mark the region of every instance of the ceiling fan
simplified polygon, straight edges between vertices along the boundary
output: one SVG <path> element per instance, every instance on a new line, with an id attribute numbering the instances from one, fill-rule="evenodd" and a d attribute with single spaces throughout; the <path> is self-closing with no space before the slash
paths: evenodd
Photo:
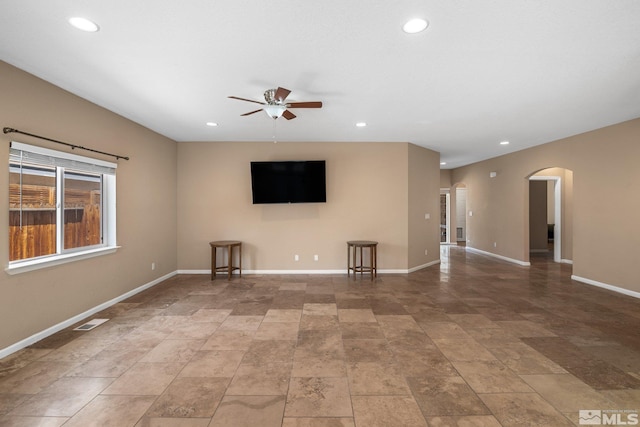
<path id="1" fill-rule="evenodd" d="M 264 105 L 264 107 L 241 115 L 242 116 L 247 116 L 258 112 L 264 110 L 266 114 L 274 120 L 282 116 L 288 120 L 296 118 L 295 114 L 288 110 L 290 108 L 322 108 L 322 102 L 286 102 L 285 100 L 291 91 L 281 87 L 276 88 L 278 89 L 267 89 L 264 93 L 265 102 L 258 101 L 234 96 L 229 96 L 228 98 L 240 100 Z"/>

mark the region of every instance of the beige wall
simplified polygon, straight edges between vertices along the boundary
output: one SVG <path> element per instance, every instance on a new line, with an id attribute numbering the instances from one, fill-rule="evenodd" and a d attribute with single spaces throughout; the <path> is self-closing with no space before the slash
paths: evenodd
<path id="1" fill-rule="evenodd" d="M 176 270 L 176 143 L 0 61 L 0 125 L 104 151 L 130 156 L 131 160 L 119 160 L 117 172 L 117 239 L 121 248 L 113 254 L 11 276 L 0 272 L 0 350 Z M 0 258 L 5 267 L 8 262 L 8 155 L 9 141 L 13 140 L 60 150 L 68 148 L 41 140 L 16 134 L 0 134 L 0 157 L 6 160 L 0 163 L 0 199 L 4 207 L 0 212 L 0 243 Z M 156 262 L 157 270 L 151 271 L 151 262 Z M 90 156 L 87 152 L 75 151 L 75 153 Z"/>
<path id="2" fill-rule="evenodd" d="M 358 239 L 378 240 L 378 267 L 382 270 L 406 270 L 414 266 L 409 259 L 409 237 L 412 225 L 409 220 L 409 152 L 423 154 L 420 160 L 412 161 L 411 169 L 423 167 L 429 171 L 411 176 L 411 189 L 417 188 L 421 180 L 425 179 L 425 193 L 437 203 L 438 191 L 430 188 L 432 182 L 438 182 L 438 167 L 432 168 L 434 152 L 404 143 L 335 143 L 192 142 L 178 144 L 178 269 L 183 270 L 207 270 L 211 267 L 209 241 L 223 239 L 243 240 L 243 269 L 251 271 L 338 271 L 346 269 L 346 241 Z M 271 160 L 315 160 L 326 160 L 327 174 L 327 202 L 318 204 L 252 205 L 249 162 Z M 439 257 L 435 250 L 428 258 L 414 259 L 412 251 L 411 260 L 419 265 Z M 432 216 L 438 212 L 422 199 L 414 205 L 422 209 L 432 209 Z M 437 232 L 428 239 L 437 239 Z M 296 254 L 300 257 L 299 261 L 293 261 Z M 312 260 L 317 253 L 319 261 Z"/>
<path id="3" fill-rule="evenodd" d="M 640 155 L 640 118 L 456 169 L 452 173 L 452 183 L 465 183 L 468 189 L 468 209 L 473 211 L 473 217 L 467 217 L 469 246 L 521 261 L 528 261 L 528 176 L 540 170 L 551 167 L 567 168 L 572 171 L 573 198 L 572 202 L 573 274 L 584 279 L 640 292 L 637 269 L 640 259 L 636 246 L 640 239 L 640 224 L 635 213 L 640 209 L 640 197 L 628 197 L 636 193 L 640 178 L 640 168 L 636 165 Z M 498 171 L 497 178 L 489 178 L 489 171 Z"/>
<path id="4" fill-rule="evenodd" d="M 409 180 L 408 184 L 409 196 L 408 201 L 409 205 L 408 210 L 409 219 L 408 264 L 411 268 L 431 263 L 439 259 L 440 205 L 439 193 L 440 189 L 439 153 L 410 144 L 408 144 L 408 172 Z M 428 213 L 429 219 L 424 218 Z"/>
<path id="5" fill-rule="evenodd" d="M 440 188 L 450 188 L 452 184 L 451 181 L 451 170 L 447 169 L 442 169 L 444 170 L 440 170 Z"/>

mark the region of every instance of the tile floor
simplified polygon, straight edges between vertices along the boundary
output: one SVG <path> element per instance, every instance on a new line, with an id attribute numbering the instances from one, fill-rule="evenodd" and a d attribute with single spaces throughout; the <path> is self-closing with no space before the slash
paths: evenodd
<path id="1" fill-rule="evenodd" d="M 0 361 L 0 426 L 270 427 L 551 426 L 579 426 L 579 410 L 640 411 L 640 301 L 569 280 L 571 266 L 555 264 L 543 256 L 532 259 L 533 267 L 523 268 L 453 247 L 443 247 L 443 264 L 407 275 L 382 275 L 373 282 L 341 276 L 248 276 L 211 282 L 207 275 L 180 275 L 91 317 L 112 319 L 92 331 L 76 332 L 69 328 Z"/>

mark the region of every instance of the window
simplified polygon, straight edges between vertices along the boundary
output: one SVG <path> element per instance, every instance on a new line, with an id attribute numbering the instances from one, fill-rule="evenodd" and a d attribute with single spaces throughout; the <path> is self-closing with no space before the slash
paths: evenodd
<path id="1" fill-rule="evenodd" d="M 9 261 L 8 272 L 26 267 L 31 269 L 75 258 L 98 254 L 108 249 L 115 249 L 115 172 L 116 164 L 25 144 L 12 142 L 9 159 Z"/>

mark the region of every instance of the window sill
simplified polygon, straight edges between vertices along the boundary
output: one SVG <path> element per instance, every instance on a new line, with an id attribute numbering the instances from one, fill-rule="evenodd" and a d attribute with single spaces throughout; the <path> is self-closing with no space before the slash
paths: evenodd
<path id="1" fill-rule="evenodd" d="M 114 253 L 120 246 L 109 246 L 85 251 L 59 255 L 34 260 L 20 261 L 11 263 L 5 270 L 7 274 L 12 275 L 32 271 L 76 261 Z"/>

